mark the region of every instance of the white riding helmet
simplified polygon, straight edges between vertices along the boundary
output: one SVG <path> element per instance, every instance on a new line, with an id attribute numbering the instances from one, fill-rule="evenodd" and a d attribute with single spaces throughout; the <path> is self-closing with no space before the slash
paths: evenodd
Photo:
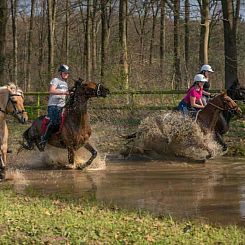
<path id="1" fill-rule="evenodd" d="M 206 77 L 202 74 L 197 74 L 196 76 L 195 74 L 194 81 L 195 83 L 199 82 L 203 82 L 203 83 L 207 82 L 207 81 Z"/>
<path id="2" fill-rule="evenodd" d="M 207 64 L 203 64 L 205 65 L 202 65 L 201 69 L 201 73 L 203 71 L 214 72 L 211 66 Z"/>

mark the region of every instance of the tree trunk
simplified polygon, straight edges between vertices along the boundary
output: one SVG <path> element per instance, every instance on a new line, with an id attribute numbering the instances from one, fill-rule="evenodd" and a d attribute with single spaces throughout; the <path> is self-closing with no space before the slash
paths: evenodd
<path id="1" fill-rule="evenodd" d="M 164 67 L 165 49 L 165 8 L 166 0 L 161 0 L 160 5 L 161 10 L 160 23 L 160 67 L 161 75 L 163 78 L 164 72 Z"/>
<path id="2" fill-rule="evenodd" d="M 189 0 L 185 0 L 185 60 L 186 78 L 186 82 L 187 82 L 186 86 L 188 87 L 190 86 L 189 71 L 189 49 L 190 43 L 189 45 L 190 35 L 189 27 L 190 13 L 190 4 Z"/>
<path id="3" fill-rule="evenodd" d="M 200 40 L 199 57 L 199 61 L 200 65 L 207 64 L 208 64 L 208 55 L 209 37 L 209 26 L 210 22 L 209 17 L 209 0 L 202 0 L 202 5 L 200 6 L 201 18 Z"/>
<path id="4" fill-rule="evenodd" d="M 48 70 L 49 74 L 48 75 L 50 80 L 52 78 L 54 71 L 54 38 L 56 13 L 56 0 L 47 0 L 48 19 Z"/>
<path id="5" fill-rule="evenodd" d="M 45 14 L 46 5 L 46 1 L 43 1 L 42 3 L 41 16 L 40 27 L 38 31 L 38 67 L 39 81 L 39 85 L 38 83 L 39 90 L 41 90 L 44 83 L 44 80 L 46 80 L 46 77 L 44 77 L 43 73 L 44 67 L 43 68 L 44 51 L 44 44 L 46 37 L 46 27 L 45 29 L 46 23 L 46 17 L 45 19 L 46 13 Z"/>
<path id="6" fill-rule="evenodd" d="M 68 0 L 66 0 L 66 20 L 65 25 L 66 23 L 65 28 L 66 26 L 65 31 L 65 63 L 68 64 L 69 62 L 69 32 L 70 16 L 70 1 Z"/>
<path id="7" fill-rule="evenodd" d="M 4 69 L 5 61 L 5 55 L 6 37 L 6 31 L 7 17 L 8 11 L 7 4 L 7 0 L 1 0 L 0 3 L 0 85 L 4 85 L 2 84 L 5 83 Z"/>
<path id="8" fill-rule="evenodd" d="M 96 69 L 97 65 L 96 63 L 97 53 L 97 40 L 96 27 L 96 22 L 97 6 L 98 2 L 97 0 L 93 0 L 93 9 L 91 19 L 92 30 L 91 31 L 91 53 L 92 71 L 92 80 L 96 79 L 95 78 Z"/>
<path id="9" fill-rule="evenodd" d="M 176 89 L 180 89 L 181 87 L 181 79 L 180 62 L 180 53 L 179 38 L 180 34 L 179 33 L 179 18 L 180 8 L 180 4 L 179 0 L 174 0 L 174 68 L 175 72 L 174 73 L 175 77 L 175 81 L 174 88 Z"/>
<path id="10" fill-rule="evenodd" d="M 152 13 L 152 29 L 151 33 L 150 48 L 149 53 L 150 51 L 149 62 L 150 66 L 152 64 L 153 48 L 154 41 L 155 37 L 155 30 L 157 17 L 159 9 L 158 1 L 155 3 L 157 4 L 155 7 L 154 3 L 155 2 L 151 3 Z"/>
<path id="11" fill-rule="evenodd" d="M 106 6 L 107 0 L 101 0 L 101 67 L 100 72 L 101 78 L 101 82 L 104 82 L 105 69 L 106 59 L 106 47 L 107 33 L 107 29 L 106 10 Z"/>
<path id="12" fill-rule="evenodd" d="M 17 85 L 18 83 L 18 50 L 17 33 L 17 12 L 18 0 L 11 0 L 11 10 L 12 22 L 12 26 L 13 44 L 13 72 L 12 79 Z"/>
<path id="13" fill-rule="evenodd" d="M 231 2 L 233 1 L 227 0 L 223 0 L 222 3 L 223 16 L 224 36 L 224 41 L 225 63 L 225 87 L 226 89 L 230 87 L 233 82 L 233 81 L 237 79 L 237 45 L 236 41 L 237 29 L 237 21 L 239 20 L 240 4 L 240 0 L 234 1 L 236 5 Z"/>
<path id="14" fill-rule="evenodd" d="M 129 77 L 128 68 L 128 59 L 127 40 L 127 0 L 120 0 L 119 7 L 119 41 L 121 54 L 120 54 L 121 74 L 121 78 L 123 79 L 124 83 L 124 89 L 128 90 L 129 88 L 129 80 L 128 75 Z"/>
<path id="15" fill-rule="evenodd" d="M 33 27 L 33 23 L 34 13 L 35 0 L 31 0 L 31 12 L 30 21 L 29 30 L 28 43 L 27 60 L 27 89 L 24 90 L 29 91 L 31 90 L 31 79 L 30 75 L 31 67 L 31 62 L 32 46 Z"/>
<path id="16" fill-rule="evenodd" d="M 90 8 L 91 10 L 90 0 L 87 0 L 87 13 L 86 26 L 85 43 L 85 55 L 86 73 L 86 78 L 87 80 L 91 80 L 91 67 L 92 69 L 91 60 L 91 45 L 90 47 L 91 39 L 91 19 L 90 15 L 91 13 Z"/>

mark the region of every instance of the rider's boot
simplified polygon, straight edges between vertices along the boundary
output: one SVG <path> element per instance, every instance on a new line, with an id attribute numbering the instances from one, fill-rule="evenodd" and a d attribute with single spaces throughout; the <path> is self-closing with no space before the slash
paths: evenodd
<path id="1" fill-rule="evenodd" d="M 41 141 L 39 143 L 39 150 L 44 151 L 46 144 L 50 138 L 52 134 L 53 130 L 53 124 L 50 122 L 47 126 L 46 130 L 44 134 L 44 135 L 41 136 Z"/>

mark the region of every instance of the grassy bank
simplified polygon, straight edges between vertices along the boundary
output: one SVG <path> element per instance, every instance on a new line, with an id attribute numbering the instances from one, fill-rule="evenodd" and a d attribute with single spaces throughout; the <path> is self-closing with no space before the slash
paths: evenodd
<path id="1" fill-rule="evenodd" d="M 244 119 L 242 120 L 235 120 L 231 122 L 230 129 L 229 131 L 224 137 L 225 140 L 228 145 L 228 151 L 226 155 L 229 156 L 238 156 L 245 157 L 245 121 Z"/>
<path id="2" fill-rule="evenodd" d="M 106 207 L 87 198 L 79 199 L 66 199 L 58 197 L 39 196 L 31 191 L 28 195 L 15 194 L 10 187 L 6 187 L 0 186 L 0 244 L 199 244 L 230 244 L 245 244 L 245 229 L 232 226 L 221 228 L 213 227 L 207 224 L 202 224 L 187 222 L 175 222 L 170 218 L 154 217 L 146 213 L 138 212 L 132 212 L 111 207 Z"/>

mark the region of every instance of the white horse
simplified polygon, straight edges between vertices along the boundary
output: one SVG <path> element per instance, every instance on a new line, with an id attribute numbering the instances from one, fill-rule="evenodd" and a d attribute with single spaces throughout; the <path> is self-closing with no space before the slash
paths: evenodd
<path id="1" fill-rule="evenodd" d="M 19 122 L 23 124 L 28 120 L 27 112 L 25 111 L 24 104 L 24 98 L 22 90 L 18 88 L 15 84 L 11 83 L 0 88 L 0 171 L 3 171 L 5 169 L 7 161 L 8 137 L 8 130 L 6 120 L 7 115 L 9 114 L 13 116 L 18 119 Z"/>

